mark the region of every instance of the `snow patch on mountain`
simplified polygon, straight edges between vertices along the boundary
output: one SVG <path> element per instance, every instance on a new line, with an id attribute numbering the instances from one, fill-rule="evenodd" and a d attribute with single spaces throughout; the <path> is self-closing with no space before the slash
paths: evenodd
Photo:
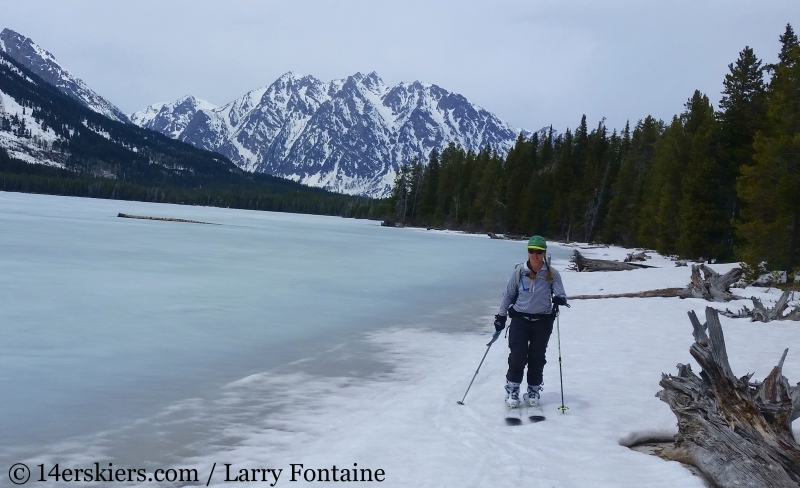
<path id="1" fill-rule="evenodd" d="M 14 73 L 14 74 L 23 78 L 30 83 L 38 84 L 19 69 L 19 68 L 10 62 L 6 59 L 0 57 L 0 64 L 8 69 Z M 4 51 L 2 42 L 0 42 L 0 51 Z"/>
<path id="2" fill-rule="evenodd" d="M 374 71 L 368 74 L 357 73 L 345 79 L 323 82 L 313 77 L 288 72 L 268 86 L 254 90 L 220 108 L 205 106 L 193 97 L 185 97 L 169 104 L 155 104 L 129 116 L 134 123 L 202 148 L 219 152 L 247 171 L 266 173 L 339 192 L 379 197 L 388 196 L 398 168 L 416 158 L 426 162 L 433 149 L 441 151 L 452 141 L 468 150 L 478 151 L 489 145 L 503 155 L 511 148 L 520 132 L 529 137 L 530 132 L 510 127 L 497 117 L 463 97 L 428 83 L 414 82 L 388 87 Z"/>
<path id="3" fill-rule="evenodd" d="M 43 164 L 63 168 L 66 159 L 65 155 L 52 151 L 53 144 L 63 140 L 51 129 L 42 127 L 31 114 L 31 110 L 25 110 L 14 98 L 0 90 L 0 119 L 14 120 L 14 128 L 24 127 L 24 131 L 20 133 L 13 131 L 0 130 L 0 147 L 4 147 L 10 156 L 32 164 Z M 4 62 L 0 57 L 0 62 L 7 66 L 14 68 L 10 63 Z"/>

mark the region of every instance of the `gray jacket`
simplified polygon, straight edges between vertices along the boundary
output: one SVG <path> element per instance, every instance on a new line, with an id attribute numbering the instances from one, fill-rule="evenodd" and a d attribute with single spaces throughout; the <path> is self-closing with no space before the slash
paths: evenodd
<path id="1" fill-rule="evenodd" d="M 551 295 L 567 298 L 559 271 L 552 269 L 552 281 L 546 279 L 548 267 L 546 262 L 532 280 L 530 267 L 526 261 L 522 266 L 519 284 L 517 286 L 517 272 L 516 267 L 504 292 L 498 314 L 503 316 L 507 315 L 509 305 L 513 304 L 513 308 L 518 312 L 530 314 L 548 314 L 552 312 L 552 306 Z"/>

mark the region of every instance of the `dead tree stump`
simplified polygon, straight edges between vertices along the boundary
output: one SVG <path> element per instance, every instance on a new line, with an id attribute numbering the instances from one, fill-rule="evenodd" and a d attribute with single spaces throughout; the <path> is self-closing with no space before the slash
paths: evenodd
<path id="1" fill-rule="evenodd" d="M 624 260 L 625 263 L 636 261 L 645 261 L 650 258 L 644 251 L 642 251 L 638 253 L 633 252 L 628 254 Z"/>
<path id="2" fill-rule="evenodd" d="M 577 250 L 575 250 L 572 260 L 572 268 L 580 272 L 609 271 L 614 271 L 631 270 L 645 268 L 652 268 L 653 266 L 635 263 L 628 263 L 616 261 L 596 259 L 590 259 L 583 257 L 581 253 Z"/>
<path id="3" fill-rule="evenodd" d="M 791 422 L 800 416 L 800 385 L 791 387 L 781 371 L 788 349 L 783 354 L 778 364 L 762 383 L 750 382 L 751 374 L 736 379 L 730 367 L 722 330 L 716 309 L 706 307 L 706 324 L 701 325 L 693 311 L 688 313 L 694 329 L 694 341 L 689 352 L 702 368 L 700 377 L 693 373 L 689 365 L 678 364 L 678 376 L 662 374 L 660 384 L 664 389 L 655 395 L 668 404 L 677 418 L 679 432 L 674 445 L 661 451 L 662 457 L 695 466 L 717 487 L 774 487 L 800 487 L 800 448 L 793 436 Z"/>
<path id="4" fill-rule="evenodd" d="M 734 313 L 727 309 L 721 312 L 722 315 L 733 318 L 749 318 L 753 321 L 768 322 L 775 320 L 789 320 L 800 321 L 800 306 L 795 307 L 788 313 L 784 315 L 784 311 L 789 307 L 789 300 L 792 292 L 788 291 L 784 291 L 773 307 L 769 308 L 763 305 L 762 301 L 755 297 L 751 297 L 754 307 L 752 310 L 745 306 L 738 312 Z"/>
<path id="5" fill-rule="evenodd" d="M 742 277 L 742 270 L 739 268 L 734 268 L 722 276 L 709 267 L 704 264 L 692 265 L 691 281 L 680 294 L 680 298 L 702 298 L 708 301 L 724 302 L 739 299 L 730 292 L 730 287 Z M 700 275 L 701 270 L 703 274 L 702 279 Z"/>

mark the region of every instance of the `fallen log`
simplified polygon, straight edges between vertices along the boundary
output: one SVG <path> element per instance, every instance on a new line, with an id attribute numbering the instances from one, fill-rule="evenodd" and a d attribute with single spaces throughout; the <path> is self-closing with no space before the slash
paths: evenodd
<path id="1" fill-rule="evenodd" d="M 646 291 L 631 293 L 612 294 L 602 295 L 580 295 L 572 296 L 567 299 L 572 300 L 593 299 L 616 298 L 637 298 L 660 297 L 677 297 L 682 288 L 667 288 L 663 289 L 651 290 Z"/>
<path id="2" fill-rule="evenodd" d="M 124 218 L 137 219 L 152 220 L 173 222 L 192 223 L 211 225 L 221 225 L 212 223 L 198 221 L 183 219 L 173 218 L 157 217 L 145 216 L 129 215 L 131 214 L 118 213 L 117 217 Z"/>
<path id="3" fill-rule="evenodd" d="M 788 302 L 792 292 L 788 291 L 784 291 L 773 307 L 769 308 L 765 307 L 759 298 L 751 297 L 754 306 L 751 310 L 746 306 L 742 307 L 739 312 L 734 313 L 727 309 L 721 312 L 722 315 L 733 318 L 749 318 L 753 321 L 768 322 L 775 320 L 787 320 L 800 321 L 800 306 L 795 307 L 792 311 L 785 315 L 784 312 L 788 307 Z"/>
<path id="4" fill-rule="evenodd" d="M 725 274 L 720 275 L 712 269 L 704 264 L 692 265 L 691 282 L 680 292 L 680 298 L 702 298 L 708 301 L 724 302 L 738 299 L 740 298 L 730 293 L 730 287 L 741 278 L 742 272 L 741 268 L 734 268 Z M 703 274 L 702 279 L 700 275 L 701 270 Z"/>
<path id="5" fill-rule="evenodd" d="M 701 325 L 694 312 L 689 312 L 695 341 L 690 348 L 690 354 L 702 368 L 700 376 L 693 373 L 689 365 L 677 364 L 678 376 L 663 374 L 659 385 L 664 388 L 655 395 L 670 406 L 678 421 L 678 433 L 674 445 L 660 450 L 658 455 L 666 459 L 682 462 L 697 467 L 715 487 L 750 487 L 797 488 L 800 483 L 800 447 L 793 436 L 791 423 L 800 416 L 800 385 L 791 387 L 781 372 L 788 350 L 786 349 L 777 365 L 762 383 L 750 382 L 752 374 L 738 378 L 734 376 L 729 363 L 723 334 L 717 311 L 707 306 L 706 311 L 706 323 Z"/>
<path id="6" fill-rule="evenodd" d="M 623 261 L 627 263 L 635 261 L 645 261 L 650 258 L 643 250 L 642 252 L 636 253 L 629 253 Z"/>
<path id="7" fill-rule="evenodd" d="M 616 261 L 596 259 L 590 259 L 583 257 L 579 251 L 575 250 L 571 260 L 572 265 L 569 269 L 574 269 L 579 272 L 613 271 L 631 270 L 645 268 L 653 268 L 653 266 L 635 263 L 627 263 Z"/>

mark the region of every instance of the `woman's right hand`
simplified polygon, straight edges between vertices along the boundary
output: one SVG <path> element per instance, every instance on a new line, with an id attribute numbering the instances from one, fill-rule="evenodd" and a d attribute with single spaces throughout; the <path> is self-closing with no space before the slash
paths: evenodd
<path id="1" fill-rule="evenodd" d="M 494 327 L 497 332 L 501 331 L 505 328 L 505 324 L 507 319 L 507 316 L 501 315 L 497 314 L 499 315 L 495 315 Z"/>

